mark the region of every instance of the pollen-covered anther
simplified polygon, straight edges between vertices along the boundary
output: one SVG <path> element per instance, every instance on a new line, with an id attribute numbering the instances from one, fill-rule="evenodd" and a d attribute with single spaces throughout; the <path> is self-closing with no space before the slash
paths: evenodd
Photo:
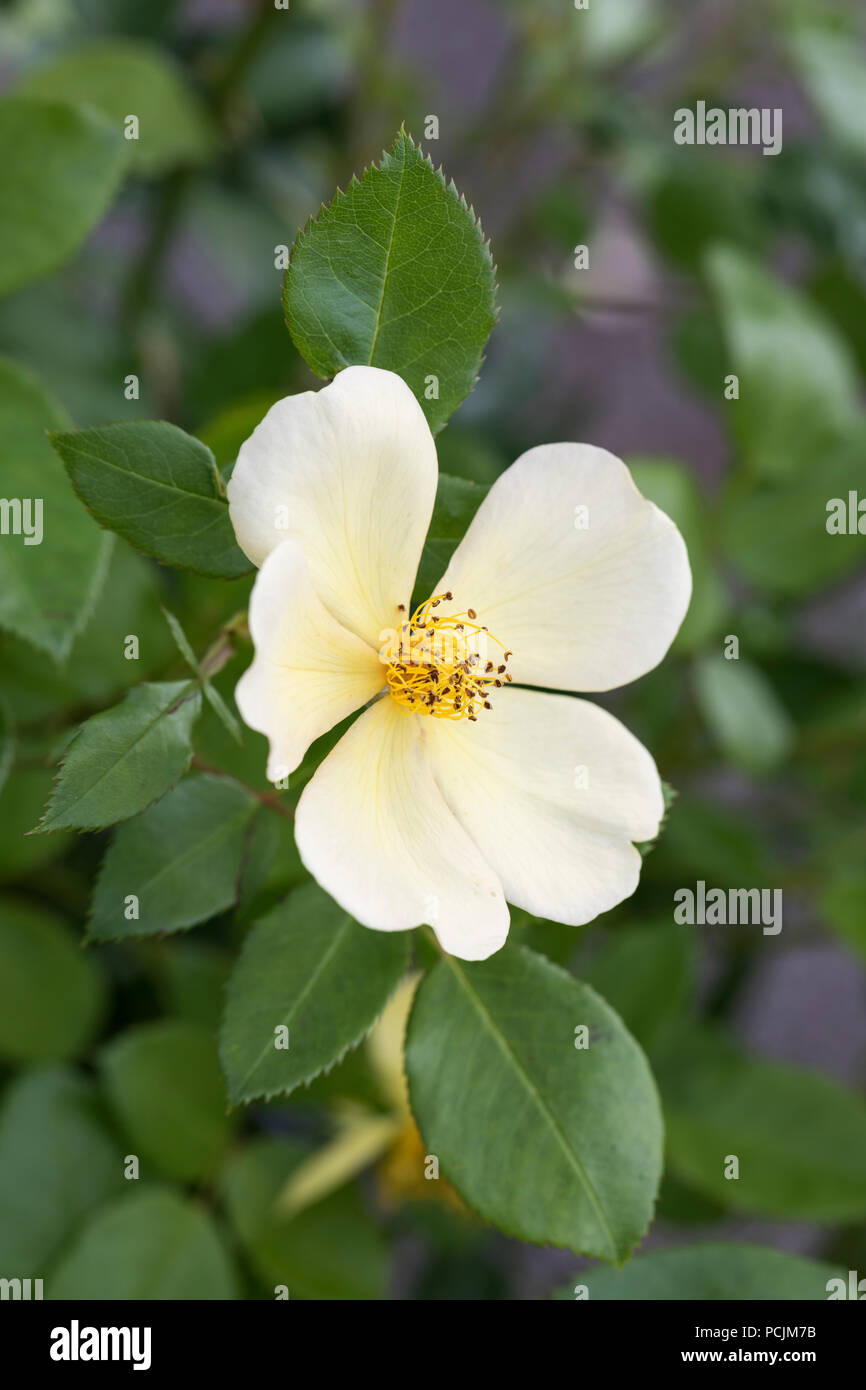
<path id="1" fill-rule="evenodd" d="M 471 608 L 457 614 L 439 615 L 432 612 L 444 601 L 453 601 L 453 595 L 449 592 L 435 595 L 420 604 L 407 622 L 403 623 L 380 651 L 380 657 L 387 666 L 386 677 L 391 696 L 403 711 L 453 720 L 467 718 L 474 722 L 480 709 L 491 709 L 488 693 L 512 678 L 506 672 L 506 663 L 512 653 L 503 651 L 503 658 L 497 663 L 487 658 L 486 646 L 489 640 L 502 649 L 502 644 L 484 627 L 476 624 L 477 613 Z"/>

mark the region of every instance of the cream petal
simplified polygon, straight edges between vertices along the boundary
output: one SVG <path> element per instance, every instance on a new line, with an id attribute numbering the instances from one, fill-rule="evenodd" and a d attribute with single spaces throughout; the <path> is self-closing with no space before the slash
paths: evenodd
<path id="1" fill-rule="evenodd" d="M 423 728 L 434 777 L 449 807 L 499 877 L 509 902 L 541 917 L 573 925 L 584 924 L 632 894 L 638 883 L 641 859 L 632 842 L 655 838 L 664 809 L 658 772 L 649 753 L 610 713 L 582 699 L 509 687 L 491 696 L 492 709 L 480 712 L 476 723 L 426 719 Z"/>
<path id="2" fill-rule="evenodd" d="M 256 578 L 249 609 L 249 626 L 255 649 L 254 660 L 236 687 L 236 702 L 246 724 L 269 737 L 268 777 L 275 781 L 297 768 L 311 742 L 375 696 L 384 686 L 384 669 L 376 651 L 338 623 L 325 608 L 313 588 L 303 552 L 295 541 L 286 541 L 266 558 Z"/>
<path id="3" fill-rule="evenodd" d="M 653 668 L 664 656 L 686 613 L 691 593 L 691 577 L 685 543 L 671 520 L 638 492 L 623 462 L 594 446 L 563 443 L 537 447 L 524 454 L 491 486 L 436 591 L 453 591 L 454 603 L 441 612 L 475 609 L 479 620 L 514 653 L 509 668 L 515 682 L 557 689 L 585 691 L 605 690 L 630 682 Z"/>
<path id="4" fill-rule="evenodd" d="M 296 813 L 296 841 L 303 862 L 324 889 L 354 918 L 370 928 L 388 931 L 429 923 L 446 951 L 467 960 L 484 959 L 503 945 L 510 918 L 499 880 L 449 810 L 432 777 L 417 716 L 402 714 L 389 696 L 362 713 L 319 768 L 301 796 Z"/>
<path id="5" fill-rule="evenodd" d="M 345 626 L 377 648 L 382 630 L 398 624 L 398 606 L 409 601 L 435 497 L 438 473 L 434 441 L 423 413 L 411 390 L 397 374 L 370 367 L 349 367 L 319 391 L 290 396 L 275 404 L 240 450 L 228 488 L 230 515 L 240 547 L 257 566 L 285 539 L 296 539 L 302 546 L 316 590 L 326 607 Z"/>

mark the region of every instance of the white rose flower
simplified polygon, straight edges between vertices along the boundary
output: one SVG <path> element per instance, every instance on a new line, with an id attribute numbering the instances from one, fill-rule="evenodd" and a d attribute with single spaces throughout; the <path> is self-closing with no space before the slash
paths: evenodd
<path id="1" fill-rule="evenodd" d="M 278 401 L 242 447 L 228 489 L 231 517 L 240 547 L 259 568 L 248 616 L 256 656 L 237 686 L 237 704 L 246 723 L 269 738 L 268 776 L 275 780 L 298 767 L 311 743 L 357 709 L 367 706 L 322 763 L 300 797 L 296 817 L 297 848 L 307 869 L 350 915 L 370 928 L 389 931 L 430 923 L 445 951 L 468 960 L 486 958 L 503 945 L 509 928 L 508 902 L 543 918 L 579 926 L 634 893 L 642 861 L 634 843 L 654 839 L 664 810 L 660 779 L 651 755 L 610 713 L 582 698 L 548 691 L 604 691 L 634 680 L 660 663 L 689 607 L 691 579 L 685 544 L 672 521 L 638 492 L 624 463 L 599 447 L 567 443 L 539 446 L 523 454 L 490 488 L 432 596 L 412 615 L 408 608 L 438 484 L 435 444 L 421 408 L 400 376 L 376 368 L 348 367 L 328 387 Z"/>

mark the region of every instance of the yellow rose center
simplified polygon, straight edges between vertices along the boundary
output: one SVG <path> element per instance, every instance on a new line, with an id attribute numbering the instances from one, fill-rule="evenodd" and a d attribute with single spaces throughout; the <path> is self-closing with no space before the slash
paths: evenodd
<path id="1" fill-rule="evenodd" d="M 407 621 L 397 628 L 380 650 L 380 658 L 387 666 L 387 681 L 391 695 L 400 708 L 407 712 L 455 720 L 466 718 L 475 721 L 478 709 L 491 709 L 489 694 L 512 679 L 506 667 L 511 652 L 501 650 L 503 645 L 475 620 L 477 615 L 471 607 L 462 613 L 438 616 L 433 612 L 443 600 L 452 601 L 453 595 L 449 592 L 433 596 L 421 604 Z M 501 651 L 495 660 L 488 655 L 489 642 L 495 643 Z"/>

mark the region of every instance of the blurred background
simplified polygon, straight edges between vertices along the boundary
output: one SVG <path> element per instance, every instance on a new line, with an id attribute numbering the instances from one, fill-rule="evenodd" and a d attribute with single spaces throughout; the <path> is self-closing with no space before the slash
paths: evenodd
<path id="1" fill-rule="evenodd" d="M 834 1218 L 834 1194 L 864 1157 L 844 1144 L 844 1124 L 804 1138 L 822 1076 L 862 1094 L 866 1077 L 866 536 L 827 534 L 827 502 L 866 488 L 862 393 L 866 354 L 866 96 L 863 5 L 801 0 L 595 0 L 585 12 L 562 0 L 293 0 L 289 12 L 249 0 L 22 0 L 0 6 L 1 89 L 94 104 L 118 122 L 134 111 L 151 133 L 106 217 L 71 265 L 0 301 L 0 354 L 33 373 L 75 425 L 159 416 L 200 436 L 224 466 L 275 399 L 317 385 L 282 324 L 276 254 L 335 191 L 388 147 L 402 121 L 475 208 L 492 243 L 503 305 L 478 386 L 438 439 L 440 469 L 488 484 L 527 446 L 560 439 L 594 442 L 627 459 L 642 489 L 675 517 L 689 544 L 696 585 L 692 609 L 666 663 L 606 702 L 649 747 L 677 796 L 634 899 L 583 930 L 520 922 L 523 938 L 598 986 L 645 1046 L 660 1082 L 669 1129 L 669 1166 L 648 1248 L 741 1238 L 866 1268 L 866 1226 Z M 118 542 L 101 597 L 64 663 L 0 633 L 0 697 L 16 750 L 0 799 L 0 949 L 10 960 L 0 985 L 0 1053 L 6 1102 L 0 1118 L 0 1273 L 57 1271 L 57 1287 L 74 1297 L 90 1289 L 86 1234 L 124 1195 L 118 1154 L 142 1153 L 142 1176 L 209 1221 L 203 1271 L 185 1297 L 273 1297 L 274 1282 L 289 1282 L 293 1298 L 544 1298 L 581 1265 L 572 1254 L 521 1245 L 478 1223 L 442 1185 L 418 1182 L 420 1142 L 400 1105 L 397 1043 L 387 1031 L 301 1095 L 226 1115 L 214 1044 L 228 968 L 248 923 L 303 876 L 288 831 L 248 868 L 238 909 L 185 936 L 77 950 L 106 835 L 24 837 L 40 816 L 58 753 L 80 720 L 116 701 L 133 682 L 184 673 L 159 607 L 175 610 L 198 652 L 246 601 L 248 580 L 226 585 L 159 568 Z M 289 1222 L 266 1220 L 269 1197 L 292 1166 L 320 1150 L 358 1110 L 404 1116 L 385 1152 Z M 672 894 L 701 880 L 709 887 L 782 889 L 785 925 L 774 937 L 755 927 L 676 927 Z M 673 111 L 696 104 L 782 109 L 783 150 L 676 145 Z M 264 790 L 264 741 L 249 733 L 238 750 L 208 710 L 198 729 L 198 758 Z M 705 1178 L 709 1141 L 749 1155 L 751 1179 L 738 1185 Z M 720 1031 L 731 1041 L 730 1074 L 702 1068 L 702 1042 Z M 780 1092 L 770 1063 L 782 1063 L 789 1102 L 768 1126 L 766 1097 Z M 715 1143 L 716 1095 L 737 1098 Z M 244 663 L 235 659 L 219 679 L 228 698 Z M 141 660 L 123 660 L 124 634 L 140 636 Z"/>

